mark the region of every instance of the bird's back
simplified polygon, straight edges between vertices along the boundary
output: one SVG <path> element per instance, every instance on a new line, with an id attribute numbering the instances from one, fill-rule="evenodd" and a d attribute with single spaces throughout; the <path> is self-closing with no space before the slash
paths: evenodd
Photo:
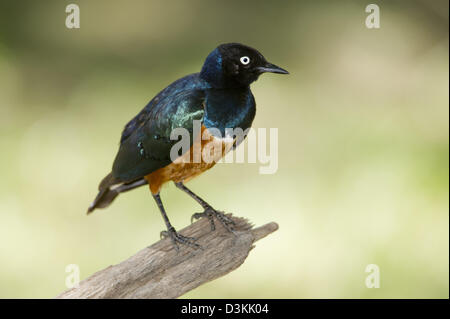
<path id="1" fill-rule="evenodd" d="M 207 82 L 200 78 L 199 73 L 193 73 L 177 80 L 172 83 L 157 94 L 135 117 L 127 123 L 122 133 L 121 139 L 121 143 L 125 140 L 132 134 L 135 129 L 149 118 L 149 114 L 156 105 L 163 100 L 184 91 L 191 90 L 202 90 L 206 89 L 210 87 Z"/>

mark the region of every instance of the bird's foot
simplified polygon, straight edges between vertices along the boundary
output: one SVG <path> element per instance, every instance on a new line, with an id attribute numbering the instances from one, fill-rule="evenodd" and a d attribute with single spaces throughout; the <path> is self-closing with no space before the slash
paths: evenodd
<path id="1" fill-rule="evenodd" d="M 186 245 L 187 246 L 196 249 L 202 248 L 199 244 L 195 243 L 197 239 L 193 237 L 190 237 L 184 236 L 180 234 L 172 227 L 166 231 L 162 231 L 160 234 L 161 238 L 170 238 L 177 252 L 179 251 L 179 247 L 178 244 Z"/>
<path id="2" fill-rule="evenodd" d="M 193 214 L 191 218 L 191 222 L 195 221 L 194 220 L 202 218 L 207 217 L 210 222 L 211 226 L 211 230 L 214 231 L 215 229 L 214 217 L 219 220 L 222 225 L 223 225 L 225 229 L 234 234 L 233 225 L 234 227 L 235 223 L 232 219 L 227 216 L 222 212 L 216 210 L 209 206 L 201 213 L 197 213 Z"/>

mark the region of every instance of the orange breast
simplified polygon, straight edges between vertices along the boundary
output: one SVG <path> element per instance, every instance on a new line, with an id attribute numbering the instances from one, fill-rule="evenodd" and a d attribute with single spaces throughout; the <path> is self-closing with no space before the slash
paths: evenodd
<path id="1" fill-rule="evenodd" d="M 185 182 L 195 177 L 214 166 L 233 146 L 234 140 L 230 139 L 226 140 L 213 137 L 212 135 L 208 133 L 207 128 L 202 125 L 200 136 L 194 143 L 189 152 L 181 156 L 170 164 L 151 173 L 145 177 L 149 184 L 151 192 L 154 194 L 158 194 L 163 184 L 170 181 L 179 182 Z M 194 153 L 195 149 L 203 155 L 197 162 L 194 162 Z"/>

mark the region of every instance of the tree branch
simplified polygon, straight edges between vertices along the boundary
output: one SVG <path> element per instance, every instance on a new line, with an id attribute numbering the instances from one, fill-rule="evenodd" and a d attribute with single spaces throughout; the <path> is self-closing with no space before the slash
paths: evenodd
<path id="1" fill-rule="evenodd" d="M 207 282 L 225 275 L 240 266 L 246 259 L 250 250 L 254 247 L 253 243 L 278 229 L 278 225 L 273 222 L 254 229 L 247 219 L 229 216 L 235 223 L 235 235 L 228 232 L 216 220 L 216 231 L 211 231 L 208 219 L 202 219 L 181 230 L 182 235 L 198 238 L 197 243 L 203 247 L 197 250 L 181 245 L 178 253 L 174 248 L 170 239 L 164 239 L 140 251 L 135 255 L 120 263 L 97 272 L 88 278 L 80 282 L 78 287 L 67 290 L 56 297 L 59 298 L 175 298 Z"/>

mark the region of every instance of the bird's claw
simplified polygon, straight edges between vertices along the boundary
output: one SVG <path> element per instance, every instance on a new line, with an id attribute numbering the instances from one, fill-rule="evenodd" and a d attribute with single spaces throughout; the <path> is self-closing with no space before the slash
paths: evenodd
<path id="1" fill-rule="evenodd" d="M 227 230 L 232 233 L 234 233 L 233 227 L 235 223 L 232 219 L 227 216 L 222 212 L 216 210 L 211 207 L 207 207 L 202 213 L 196 213 L 192 215 L 191 220 L 191 224 L 194 220 L 202 218 L 207 217 L 210 222 L 211 226 L 211 230 L 214 231 L 215 229 L 214 217 L 218 219 L 224 227 Z"/>
<path id="2" fill-rule="evenodd" d="M 160 234 L 161 239 L 170 238 L 177 252 L 179 251 L 179 247 L 178 244 L 186 245 L 187 246 L 196 249 L 202 248 L 199 244 L 195 243 L 198 240 L 196 239 L 197 238 L 184 236 L 180 234 L 173 228 L 170 229 L 166 231 L 162 231 Z"/>

